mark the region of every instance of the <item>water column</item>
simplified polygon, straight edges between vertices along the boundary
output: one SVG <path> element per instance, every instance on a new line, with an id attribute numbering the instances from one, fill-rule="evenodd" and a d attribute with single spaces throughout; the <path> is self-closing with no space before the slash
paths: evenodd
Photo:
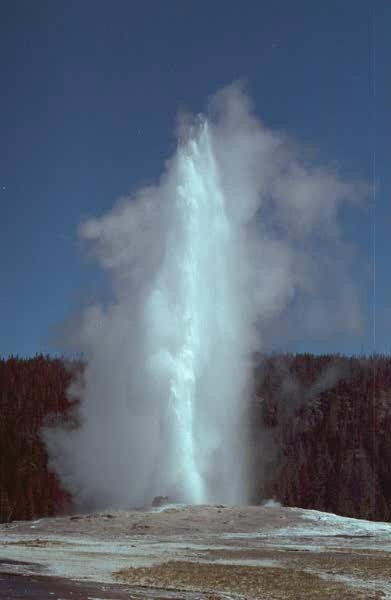
<path id="1" fill-rule="evenodd" d="M 197 128 L 194 135 L 178 149 L 175 172 L 175 190 L 172 230 L 152 297 L 154 301 L 150 306 L 157 333 L 167 327 L 166 321 L 170 322 L 172 330 L 171 338 L 165 337 L 165 348 L 156 348 L 159 364 L 164 363 L 163 372 L 168 384 L 167 408 L 165 418 L 164 446 L 161 450 L 165 458 L 159 458 L 162 484 L 168 495 L 174 494 L 182 501 L 196 504 L 211 501 L 207 483 L 211 463 L 209 453 L 219 426 L 219 419 L 208 395 L 208 382 L 213 380 L 216 362 L 216 347 L 220 351 L 231 343 L 227 338 L 232 322 L 230 306 L 232 299 L 227 268 L 230 228 L 225 212 L 225 204 L 213 155 L 208 125 L 205 120 Z M 213 473 L 212 477 L 219 479 L 220 473 Z M 222 395 L 217 389 L 215 399 Z M 166 316 L 157 318 L 157 314 Z"/>
<path id="2" fill-rule="evenodd" d="M 178 315 L 178 325 L 182 333 L 182 344 L 175 358 L 175 369 L 171 380 L 170 399 L 170 407 L 175 415 L 176 425 L 175 437 L 178 445 L 178 460 L 182 461 L 182 473 L 184 492 L 190 502 L 199 503 L 208 501 L 208 491 L 205 486 L 199 464 L 203 450 L 202 434 L 195 438 L 195 430 L 202 408 L 202 399 L 198 397 L 200 379 L 205 369 L 212 366 L 209 362 L 214 360 L 210 353 L 210 337 L 215 330 L 214 318 L 216 314 L 216 298 L 215 288 L 221 283 L 216 281 L 215 244 L 222 238 L 216 230 L 224 215 L 224 200 L 218 184 L 216 168 L 211 150 L 207 122 L 201 126 L 197 137 L 190 140 L 186 146 L 180 150 L 178 161 L 178 183 L 176 204 L 179 218 L 183 227 L 182 254 L 180 262 L 181 300 L 180 311 Z"/>

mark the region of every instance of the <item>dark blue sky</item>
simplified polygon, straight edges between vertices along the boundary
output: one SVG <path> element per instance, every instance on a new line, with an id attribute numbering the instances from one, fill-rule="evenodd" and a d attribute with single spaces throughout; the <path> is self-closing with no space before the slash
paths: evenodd
<path id="1" fill-rule="evenodd" d="M 50 333 L 88 293 L 92 295 L 97 275 L 83 259 L 76 238 L 76 228 L 83 216 L 104 213 L 116 199 L 139 185 L 156 180 L 175 147 L 174 128 L 177 111 L 182 108 L 198 112 L 204 109 L 208 96 L 237 78 L 245 78 L 259 116 L 269 126 L 282 129 L 317 151 L 321 160 L 338 164 L 342 174 L 372 180 L 374 146 L 377 154 L 377 301 L 377 351 L 389 353 L 391 342 L 391 299 L 389 267 L 391 216 L 389 197 L 391 153 L 390 122 L 391 92 L 389 61 L 391 54 L 391 3 L 386 0 L 272 1 L 164 1 L 82 0 L 32 1 L 2 0 L 0 11 L 0 53 L 1 75 L 0 119 L 0 236 L 2 284 L 0 298 L 0 355 L 57 351 Z M 358 279 L 361 271 L 366 326 L 358 339 L 340 339 L 316 344 L 304 340 L 297 348 L 315 350 L 372 351 L 371 289 L 364 275 L 366 261 L 371 261 L 372 213 L 368 211 L 345 219 L 346 234 L 359 246 L 361 257 L 356 266 Z M 373 95 L 372 7 L 376 14 L 376 99 Z"/>

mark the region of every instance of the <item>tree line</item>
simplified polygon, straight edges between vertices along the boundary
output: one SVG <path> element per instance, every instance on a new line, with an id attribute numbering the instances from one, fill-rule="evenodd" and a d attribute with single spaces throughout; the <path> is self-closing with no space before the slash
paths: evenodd
<path id="1" fill-rule="evenodd" d="M 72 404 L 67 398 L 66 391 L 75 373 L 76 363 L 71 369 L 61 360 L 40 355 L 30 359 L 23 359 L 15 357 L 0 361 L 0 522 L 54 515 L 68 511 L 71 506 L 71 498 L 64 492 L 56 476 L 48 467 L 48 458 L 45 447 L 40 435 L 42 427 L 60 420 L 70 419 Z"/>
<path id="2" fill-rule="evenodd" d="M 253 420 L 257 423 L 256 438 L 263 428 L 269 437 L 271 450 L 264 476 L 259 478 L 257 493 L 278 499 L 284 505 L 322 510 L 348 516 L 377 520 L 391 521 L 391 358 L 386 356 L 350 357 L 335 355 L 314 356 L 309 354 L 264 357 L 258 364 L 256 371 L 256 387 L 252 409 Z"/>
<path id="3" fill-rule="evenodd" d="M 254 485 L 252 501 L 258 504 L 263 499 L 273 497 L 284 505 L 323 510 L 354 517 L 391 521 L 391 358 L 387 356 L 351 357 L 337 355 L 281 354 L 255 357 L 253 396 L 249 407 L 251 474 Z M 67 398 L 67 390 L 74 379 L 82 377 L 83 365 L 81 361 L 66 362 L 60 359 L 40 355 L 29 359 L 14 357 L 0 360 L 0 522 L 63 514 L 72 510 L 72 499 L 62 488 L 55 474 L 51 471 L 45 447 L 41 437 L 42 426 L 60 422 L 67 426 L 78 427 L 75 410 L 76 400 Z"/>

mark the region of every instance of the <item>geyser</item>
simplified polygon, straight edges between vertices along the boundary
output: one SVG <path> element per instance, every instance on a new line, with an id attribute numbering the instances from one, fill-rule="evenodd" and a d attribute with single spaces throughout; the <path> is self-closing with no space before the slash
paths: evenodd
<path id="1" fill-rule="evenodd" d="M 147 302 L 146 323 L 150 346 L 154 352 L 149 361 L 151 374 L 167 389 L 167 405 L 164 410 L 164 439 L 162 472 L 164 479 L 159 485 L 167 493 L 189 503 L 202 503 L 221 498 L 234 501 L 245 497 L 242 455 L 230 456 L 234 438 L 241 435 L 240 419 L 243 408 L 245 377 L 242 365 L 245 351 L 241 344 L 246 318 L 240 307 L 236 293 L 235 248 L 237 237 L 235 228 L 227 217 L 227 207 L 213 150 L 208 125 L 205 120 L 192 130 L 192 135 L 186 144 L 179 148 L 172 174 L 176 183 L 173 196 L 173 226 L 169 234 L 164 257 Z"/>
<path id="2" fill-rule="evenodd" d="M 88 306 L 68 328 L 67 348 L 83 352 L 86 364 L 82 380 L 74 383 L 69 393 L 78 397 L 79 428 L 48 428 L 43 432 L 52 466 L 80 506 L 124 506 L 146 504 L 159 494 L 189 503 L 220 502 L 235 504 L 248 502 L 250 496 L 247 451 L 253 452 L 246 439 L 246 412 L 252 393 L 252 357 L 255 350 L 271 348 L 274 339 L 281 343 L 336 331 L 356 331 L 361 319 L 349 270 L 348 254 L 341 238 L 336 216 L 342 201 L 355 200 L 366 193 L 366 188 L 353 182 L 347 182 L 328 169 L 310 166 L 286 136 L 267 130 L 252 113 L 250 103 L 241 86 L 236 83 L 215 95 L 207 115 L 183 126 L 178 148 L 159 183 L 122 200 L 107 215 L 86 220 L 80 227 L 80 236 L 89 242 L 92 252 L 112 282 L 112 298 L 104 303 Z M 257 445 L 262 454 L 262 435 L 259 431 Z"/>

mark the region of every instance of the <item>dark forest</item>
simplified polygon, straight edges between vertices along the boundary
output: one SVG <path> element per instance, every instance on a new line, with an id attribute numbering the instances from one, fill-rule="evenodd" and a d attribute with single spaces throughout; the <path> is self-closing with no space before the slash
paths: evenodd
<path id="1" fill-rule="evenodd" d="M 347 516 L 386 521 L 391 521 L 391 424 L 391 359 L 385 356 L 349 357 L 337 355 L 286 354 L 256 357 L 254 369 L 254 392 L 249 411 L 250 451 L 252 458 L 253 501 L 256 505 L 266 498 L 273 498 L 284 505 L 328 511 Z M 72 498 L 62 488 L 55 474 L 51 472 L 45 447 L 40 437 L 41 427 L 62 422 L 65 427 L 77 427 L 76 410 L 77 401 L 67 399 L 67 389 L 73 379 L 82 377 L 83 366 L 80 361 L 69 362 L 42 356 L 29 359 L 13 357 L 0 362 L 0 522 L 63 514 L 72 511 Z"/>

